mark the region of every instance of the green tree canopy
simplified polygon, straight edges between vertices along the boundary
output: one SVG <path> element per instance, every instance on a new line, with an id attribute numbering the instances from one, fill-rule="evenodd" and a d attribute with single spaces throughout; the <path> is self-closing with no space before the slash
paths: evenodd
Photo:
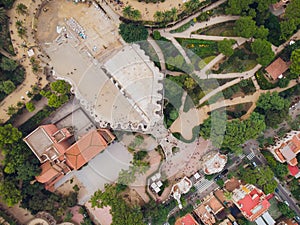
<path id="1" fill-rule="evenodd" d="M 26 102 L 26 108 L 29 112 L 33 112 L 35 110 L 35 106 L 32 102 L 28 102 L 27 104 Z"/>
<path id="2" fill-rule="evenodd" d="M 224 55 L 228 57 L 232 55 L 234 52 L 233 48 L 232 50 L 232 45 L 233 45 L 235 41 L 233 40 L 224 39 L 224 40 L 218 42 L 218 51 L 224 54 Z"/>
<path id="3" fill-rule="evenodd" d="M 203 124 L 200 127 L 200 134 L 203 138 L 207 139 L 209 138 L 212 142 L 214 146 L 219 148 L 221 147 L 230 149 L 237 154 L 241 153 L 241 149 L 239 146 L 249 139 L 256 138 L 261 132 L 265 130 L 266 126 L 264 120 L 264 116 L 259 114 L 255 112 L 251 114 L 250 118 L 243 121 L 236 119 L 226 123 L 227 118 L 223 115 L 217 112 L 213 112 L 209 119 L 205 120 Z"/>
<path id="4" fill-rule="evenodd" d="M 8 94 L 12 93 L 15 89 L 16 88 L 14 84 L 11 80 L 5 80 L 7 81 L 2 81 L 4 82 L 0 83 L 0 91 L 2 91 L 6 93 L 7 94 Z"/>
<path id="5" fill-rule="evenodd" d="M 50 86 L 51 90 L 53 90 L 53 91 L 58 93 L 59 94 L 66 94 L 70 93 L 71 85 L 67 82 L 63 80 L 58 80 L 56 81 L 51 83 Z"/>
<path id="6" fill-rule="evenodd" d="M 288 218 L 292 218 L 296 216 L 295 212 L 291 210 L 289 206 L 288 206 L 284 203 L 283 202 L 279 202 L 278 204 L 278 208 L 283 215 Z"/>
<path id="7" fill-rule="evenodd" d="M 1 69 L 5 70 L 6 71 L 14 71 L 18 66 L 18 64 L 13 60 L 6 57 L 2 57 L 2 59 L 0 65 Z"/>
<path id="8" fill-rule="evenodd" d="M 95 192 L 90 201 L 92 205 L 92 207 L 96 207 L 101 208 L 105 206 L 110 206 L 111 208 L 111 213 L 113 218 L 112 225 L 144 225 L 143 218 L 143 216 L 139 207 L 137 206 L 132 207 L 126 204 L 126 203 L 119 194 L 116 189 L 116 185 L 105 185 L 105 190 L 103 193 L 100 189 L 96 192 Z"/>
<path id="9" fill-rule="evenodd" d="M 256 104 L 257 104 L 257 108 L 259 112 L 265 115 L 265 119 L 266 125 L 271 127 L 275 127 L 286 119 L 287 119 L 290 102 L 288 99 L 285 99 L 279 96 L 280 95 L 276 92 L 272 92 L 274 93 L 267 92 L 267 93 L 261 95 L 259 99 Z"/>
<path id="10" fill-rule="evenodd" d="M 257 167 L 254 169 L 249 168 L 249 167 L 240 171 L 241 175 L 241 179 L 248 183 L 259 186 L 263 190 L 265 194 L 273 193 L 278 184 L 277 183 L 274 179 L 274 174 L 270 168 L 271 167 L 265 166 L 261 167 Z"/>
<path id="11" fill-rule="evenodd" d="M 48 99 L 48 105 L 51 107 L 58 108 L 69 100 L 69 97 L 71 85 L 65 81 L 61 80 L 57 80 L 57 81 L 51 83 L 50 86 L 51 90 L 50 91 L 46 91 L 42 90 L 40 93 L 40 94 Z"/>
<path id="12" fill-rule="evenodd" d="M 132 8 L 132 6 L 128 5 L 130 6 L 126 6 L 123 10 L 123 13 L 124 17 L 129 18 L 127 19 L 137 20 L 141 19 L 141 12 L 138 10 Z"/>
<path id="13" fill-rule="evenodd" d="M 1 126 L 0 129 L 0 148 L 2 148 L 2 150 L 9 144 L 13 144 L 15 142 L 19 141 L 21 139 L 22 135 L 22 134 L 18 129 L 14 127 L 10 124 L 6 124 L 8 125 Z"/>
<path id="14" fill-rule="evenodd" d="M 123 39 L 128 43 L 132 43 L 134 42 L 146 40 L 148 36 L 148 32 L 147 30 L 144 26 L 140 24 L 126 23 L 121 23 L 119 27 L 119 32 Z"/>
<path id="15" fill-rule="evenodd" d="M 269 34 L 269 29 L 265 28 L 262 24 L 259 28 L 258 26 L 254 35 L 255 38 L 266 39 L 267 39 L 267 38 Z"/>
<path id="16" fill-rule="evenodd" d="M 256 24 L 254 20 L 252 20 L 252 18 L 248 16 L 244 17 L 242 17 L 235 22 L 235 26 L 234 29 L 237 35 L 243 37 L 248 38 L 253 37 L 256 31 Z"/>
<path id="17" fill-rule="evenodd" d="M 20 190 L 16 187 L 14 183 L 10 181 L 4 181 L 0 183 L 0 195 L 2 199 L 8 206 L 12 206 L 18 203 L 22 198 Z"/>
<path id="18" fill-rule="evenodd" d="M 256 104 L 258 108 L 260 108 L 264 110 L 264 111 L 275 110 L 282 110 L 288 108 L 290 103 L 289 100 L 283 99 L 285 98 L 280 97 L 278 92 L 272 92 L 274 93 L 269 92 L 261 94 Z"/>
<path id="19" fill-rule="evenodd" d="M 256 39 L 251 45 L 252 51 L 258 56 L 257 61 L 259 63 L 263 66 L 265 66 L 269 64 L 274 58 L 275 57 L 275 53 L 273 52 L 271 47 L 271 43 L 266 40 L 258 39 Z"/>
<path id="20" fill-rule="evenodd" d="M 300 0 L 292 0 L 288 5 L 285 11 L 285 13 L 284 17 L 289 21 L 294 20 L 296 26 L 300 25 Z"/>
<path id="21" fill-rule="evenodd" d="M 0 7 L 0 24 L 4 24 L 4 23 L 6 20 L 6 12 L 4 8 L 2 7 Z"/>
<path id="22" fill-rule="evenodd" d="M 22 15 L 28 14 L 27 13 L 27 8 L 28 10 L 27 6 L 22 3 L 20 3 L 16 6 L 16 10 L 17 14 Z"/>
<path id="23" fill-rule="evenodd" d="M 291 20 L 284 20 L 280 22 L 280 29 L 281 33 L 280 38 L 283 40 L 287 40 L 294 32 L 297 28 L 296 23 L 295 25 L 295 20 L 293 19 L 289 19 Z"/>
<path id="24" fill-rule="evenodd" d="M 290 67 L 290 71 L 295 74 L 300 75 L 300 49 L 297 49 L 293 51 L 291 57 L 291 61 L 292 63 Z"/>

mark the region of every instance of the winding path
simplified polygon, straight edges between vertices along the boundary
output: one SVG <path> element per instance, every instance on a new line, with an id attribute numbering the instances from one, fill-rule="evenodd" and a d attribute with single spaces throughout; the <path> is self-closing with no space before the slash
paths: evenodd
<path id="1" fill-rule="evenodd" d="M 39 4 L 41 4 L 41 0 L 32 1 L 30 0 L 18 0 L 14 2 L 14 7 L 6 13 L 10 19 L 10 26 L 9 26 L 12 43 L 16 53 L 15 59 L 23 59 L 19 61 L 25 70 L 25 79 L 22 84 L 18 86 L 16 90 L 6 97 L 0 104 L 0 118 L 1 122 L 5 122 L 11 117 L 7 115 L 7 109 L 11 106 L 16 106 L 18 102 L 22 100 L 25 103 L 31 100 L 27 97 L 26 92 L 32 90 L 32 86 L 39 83 L 40 89 L 47 85 L 48 81 L 47 82 L 46 77 L 41 74 L 33 74 L 31 66 L 30 59 L 27 55 L 27 49 L 32 48 L 35 53 L 35 57 L 42 54 L 39 50 L 35 42 L 33 26 L 34 16 Z M 15 24 L 17 20 L 23 21 L 24 25 L 27 29 L 27 37 L 24 38 L 24 40 L 18 36 L 18 32 Z M 16 6 L 21 3 L 26 5 L 28 9 L 28 15 L 18 15 L 15 10 Z M 21 47 L 25 42 L 27 47 Z"/>
<path id="2" fill-rule="evenodd" d="M 184 138 L 189 140 L 193 137 L 192 128 L 204 122 L 209 116 L 209 112 L 221 108 L 234 105 L 252 102 L 251 111 L 249 110 L 241 119 L 246 119 L 252 112 L 256 106 L 256 102 L 259 98 L 262 93 L 273 92 L 281 92 L 293 87 L 298 84 L 295 80 L 291 80 L 287 88 L 276 88 L 269 90 L 261 90 L 257 91 L 252 95 L 248 95 L 231 99 L 227 99 L 208 105 L 206 105 L 198 109 L 192 109 L 187 112 L 183 112 L 179 117 L 172 125 L 169 130 L 176 133 L 179 132 Z M 194 124 L 194 126 L 187 128 L 184 124 Z"/>

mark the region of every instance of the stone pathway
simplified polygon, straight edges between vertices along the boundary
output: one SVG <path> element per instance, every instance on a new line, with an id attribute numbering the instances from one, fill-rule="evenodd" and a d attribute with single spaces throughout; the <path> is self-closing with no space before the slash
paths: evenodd
<path id="1" fill-rule="evenodd" d="M 216 102 L 216 103 L 204 106 L 198 109 L 192 109 L 186 113 L 182 113 L 175 121 L 170 128 L 170 132 L 180 132 L 184 138 L 189 139 L 192 137 L 192 128 L 204 122 L 209 116 L 209 112 L 223 107 L 252 102 L 253 103 L 251 107 L 248 111 L 241 119 L 247 119 L 256 107 L 256 103 L 262 93 L 267 93 L 268 91 L 273 92 L 281 92 L 293 87 L 298 84 L 295 80 L 291 80 L 287 88 L 279 88 L 279 87 L 269 90 L 259 90 L 255 92 L 255 93 L 251 95 L 243 96 L 231 99 L 228 99 Z M 189 125 L 189 129 L 183 129 L 184 124 L 188 124 L 187 123 L 192 125 Z"/>

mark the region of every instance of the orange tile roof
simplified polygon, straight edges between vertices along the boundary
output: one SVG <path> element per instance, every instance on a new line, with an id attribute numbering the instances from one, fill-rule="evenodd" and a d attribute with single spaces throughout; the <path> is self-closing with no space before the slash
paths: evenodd
<path id="1" fill-rule="evenodd" d="M 186 216 L 180 218 L 176 221 L 175 225 L 199 225 L 192 215 L 190 214 L 189 214 L 185 215 Z"/>
<path id="2" fill-rule="evenodd" d="M 214 214 L 216 214 L 220 212 L 220 211 L 224 209 L 223 205 L 220 202 L 215 196 L 212 196 L 209 201 L 208 204 L 212 210 Z"/>
<path id="3" fill-rule="evenodd" d="M 54 169 L 51 165 L 50 161 L 46 161 L 48 162 L 43 163 L 40 168 L 42 169 L 42 170 L 39 176 L 36 177 L 36 180 L 41 183 L 46 183 L 50 181 L 60 174 L 60 172 Z"/>
<path id="4" fill-rule="evenodd" d="M 296 166 L 298 163 L 297 158 L 293 158 L 293 159 L 289 161 L 289 164 L 292 166 Z"/>
<path id="5" fill-rule="evenodd" d="M 278 79 L 279 76 L 286 71 L 289 67 L 289 63 L 284 62 L 280 57 L 273 62 L 267 67 L 265 69 L 267 72 L 272 78 L 274 80 Z"/>
<path id="6" fill-rule="evenodd" d="M 285 161 L 285 159 L 281 152 L 280 153 L 279 149 L 276 149 L 275 152 L 277 156 L 278 156 L 280 160 Z"/>
<path id="7" fill-rule="evenodd" d="M 230 178 L 232 179 L 226 181 L 225 184 L 225 189 L 230 192 L 231 192 L 236 189 L 240 187 L 241 182 L 237 179 L 233 177 L 234 178 Z"/>
<path id="8" fill-rule="evenodd" d="M 106 148 L 108 144 L 97 130 L 94 130 L 87 134 L 81 138 L 74 144 L 70 147 L 67 150 L 65 154 L 67 163 L 74 169 L 78 170 L 80 168 L 90 160 Z"/>

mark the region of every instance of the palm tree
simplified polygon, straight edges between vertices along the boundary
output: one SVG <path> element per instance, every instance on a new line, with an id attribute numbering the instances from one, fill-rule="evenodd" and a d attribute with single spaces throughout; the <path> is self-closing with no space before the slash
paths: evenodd
<path id="1" fill-rule="evenodd" d="M 132 8 L 129 4 L 129 6 L 126 6 L 123 10 L 123 16 L 129 18 L 130 18 L 132 12 Z"/>
<path id="2" fill-rule="evenodd" d="M 15 24 L 17 28 L 18 29 L 22 27 L 23 25 L 23 21 L 19 20 L 17 20 Z"/>
<path id="3" fill-rule="evenodd" d="M 232 200 L 232 196 L 233 196 L 232 192 L 226 191 L 225 190 L 224 195 L 227 200 Z"/>
<path id="4" fill-rule="evenodd" d="M 162 22 L 164 18 L 163 12 L 159 11 L 156 11 L 154 15 L 154 18 L 156 22 Z"/>
<path id="5" fill-rule="evenodd" d="M 0 7 L 0 24 L 3 24 L 5 22 L 6 18 L 6 12 L 4 8 L 2 7 Z"/>
<path id="6" fill-rule="evenodd" d="M 26 28 L 22 27 L 21 26 L 18 30 L 18 35 L 21 39 L 22 38 L 25 36 L 26 36 L 27 30 L 26 32 Z"/>
<path id="7" fill-rule="evenodd" d="M 133 10 L 131 13 L 131 14 L 130 18 L 134 20 L 138 20 L 141 19 L 141 12 L 138 10 Z"/>
<path id="8" fill-rule="evenodd" d="M 178 19 L 177 10 L 174 6 L 170 11 L 171 13 L 172 20 L 175 21 Z"/>
<path id="9" fill-rule="evenodd" d="M 16 6 L 16 10 L 17 14 L 18 14 L 21 15 L 19 14 L 23 15 L 27 14 L 27 8 L 28 10 L 27 6 L 21 3 L 20 3 Z"/>

